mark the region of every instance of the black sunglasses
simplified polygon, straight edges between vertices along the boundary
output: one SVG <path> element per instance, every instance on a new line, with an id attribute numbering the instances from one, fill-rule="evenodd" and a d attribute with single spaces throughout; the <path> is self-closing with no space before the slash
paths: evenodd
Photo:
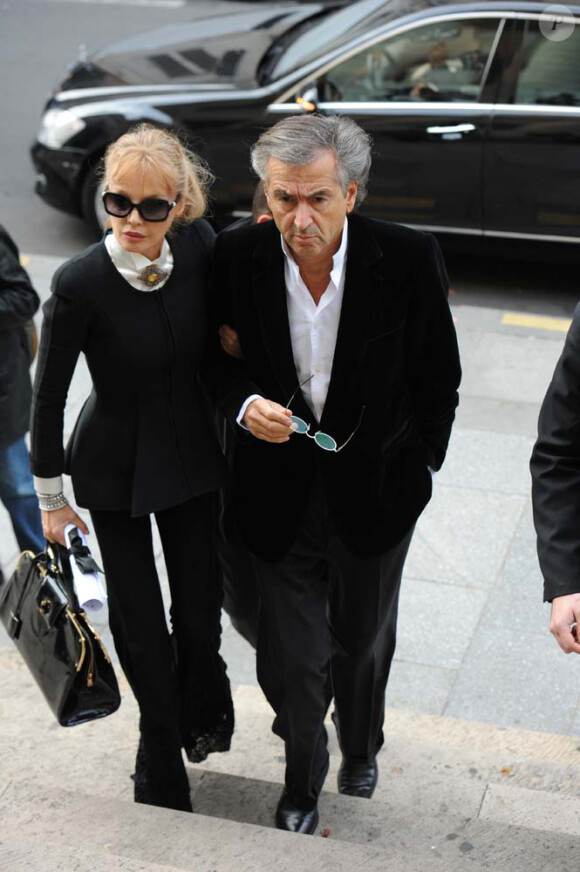
<path id="1" fill-rule="evenodd" d="M 168 218 L 169 214 L 181 198 L 181 195 L 177 195 L 176 199 L 171 203 L 164 199 L 156 198 L 149 198 L 144 200 L 139 203 L 134 203 L 127 197 L 121 194 L 105 191 L 102 195 L 103 205 L 106 212 L 112 216 L 122 218 L 127 217 L 135 207 L 139 214 L 144 221 L 151 222 L 163 222 Z"/>

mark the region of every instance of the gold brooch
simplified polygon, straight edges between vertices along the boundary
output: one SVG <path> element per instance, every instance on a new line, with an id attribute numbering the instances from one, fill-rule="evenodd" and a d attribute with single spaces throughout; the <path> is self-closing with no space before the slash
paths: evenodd
<path id="1" fill-rule="evenodd" d="M 169 274 L 164 270 L 163 270 L 158 267 L 150 265 L 141 270 L 138 276 L 139 280 L 152 288 L 167 278 Z"/>

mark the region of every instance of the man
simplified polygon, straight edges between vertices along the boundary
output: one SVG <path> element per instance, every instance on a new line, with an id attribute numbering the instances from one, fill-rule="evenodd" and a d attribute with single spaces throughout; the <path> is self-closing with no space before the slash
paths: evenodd
<path id="1" fill-rule="evenodd" d="M 454 416 L 460 372 L 455 332 L 447 301 L 447 275 L 434 237 L 399 226 L 360 217 L 352 210 L 364 198 L 370 165 L 370 138 L 350 118 L 302 116 L 285 119 L 264 133 L 252 150 L 252 165 L 262 180 L 274 221 L 221 234 L 216 243 L 213 289 L 221 320 L 238 331 L 244 361 L 221 355 L 218 397 L 239 435 L 234 461 L 234 503 L 238 531 L 253 553 L 261 591 L 257 662 L 259 682 L 276 714 L 273 729 L 285 742 L 287 767 L 284 791 L 275 814 L 278 828 L 312 834 L 318 823 L 317 801 L 329 766 L 324 718 L 332 695 L 343 761 L 339 773 L 340 792 L 371 797 L 378 778 L 376 756 L 383 743 L 384 694 L 395 645 L 397 603 L 403 566 L 414 524 L 431 496 L 431 471 L 443 462 Z"/>
<path id="2" fill-rule="evenodd" d="M 31 399 L 31 383 L 29 369 L 31 360 L 30 345 L 27 328 L 39 305 L 39 299 L 26 272 L 20 264 L 17 247 L 5 228 L 0 224 L 0 498 L 9 513 L 19 548 L 37 553 L 44 545 L 40 514 L 31 474 L 28 450 L 24 438 L 28 429 Z"/>
<path id="3" fill-rule="evenodd" d="M 533 509 L 539 561 L 544 578 L 544 600 L 552 603 L 550 630 L 565 653 L 580 653 L 580 642 L 577 626 L 580 622 L 580 305 L 575 311 L 566 342 L 541 408 L 538 426 L 538 438 L 534 447 L 531 460 Z"/>

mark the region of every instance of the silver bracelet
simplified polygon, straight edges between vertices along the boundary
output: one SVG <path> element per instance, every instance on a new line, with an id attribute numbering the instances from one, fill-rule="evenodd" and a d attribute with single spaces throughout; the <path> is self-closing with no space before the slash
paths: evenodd
<path id="1" fill-rule="evenodd" d="M 63 508 L 69 505 L 69 503 L 63 492 L 56 494 L 37 494 L 40 509 L 46 511 L 55 511 Z"/>

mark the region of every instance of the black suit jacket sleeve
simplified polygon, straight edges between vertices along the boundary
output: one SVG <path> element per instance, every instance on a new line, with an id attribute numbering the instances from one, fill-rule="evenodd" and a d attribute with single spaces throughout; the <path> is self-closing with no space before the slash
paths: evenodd
<path id="1" fill-rule="evenodd" d="M 26 272 L 21 265 L 19 260 L 18 249 L 9 235 L 0 224 L 0 330 L 4 330 L 22 326 L 33 317 L 39 306 L 39 299 Z"/>
<path id="2" fill-rule="evenodd" d="M 222 412 L 228 419 L 238 437 L 244 438 L 249 435 L 235 423 L 244 400 L 253 394 L 264 394 L 260 387 L 245 375 L 243 362 L 232 357 L 222 350 L 217 329 L 225 323 L 236 330 L 238 319 L 232 293 L 234 285 L 230 272 L 236 268 L 237 262 L 233 256 L 228 232 L 222 232 L 216 239 L 213 255 L 212 274 L 209 287 L 209 307 L 210 335 L 202 372 L 202 377 L 214 401 Z"/>
<path id="3" fill-rule="evenodd" d="M 61 292 L 61 274 L 59 270 L 53 282 L 53 293 L 43 308 L 44 315 L 34 388 L 31 422 L 31 468 L 35 476 L 46 478 L 62 475 L 64 468 L 63 430 L 64 412 L 69 387 L 79 355 L 85 343 L 88 330 L 88 304 L 81 296 Z"/>
<path id="4" fill-rule="evenodd" d="M 449 284 L 443 257 L 437 242 L 431 234 L 425 234 L 423 251 L 418 260 L 414 296 L 409 315 L 408 371 L 414 410 L 421 433 L 427 449 L 427 462 L 432 469 L 437 470 L 443 465 L 458 401 L 457 387 L 461 373 L 456 336 L 452 318 L 447 299 Z"/>
<path id="5" fill-rule="evenodd" d="M 538 426 L 538 438 L 534 447 L 531 460 L 533 512 L 537 536 L 538 557 L 544 578 L 544 599 L 550 601 L 555 597 L 580 592 L 580 304 L 576 309 L 566 342 L 541 408 Z"/>

